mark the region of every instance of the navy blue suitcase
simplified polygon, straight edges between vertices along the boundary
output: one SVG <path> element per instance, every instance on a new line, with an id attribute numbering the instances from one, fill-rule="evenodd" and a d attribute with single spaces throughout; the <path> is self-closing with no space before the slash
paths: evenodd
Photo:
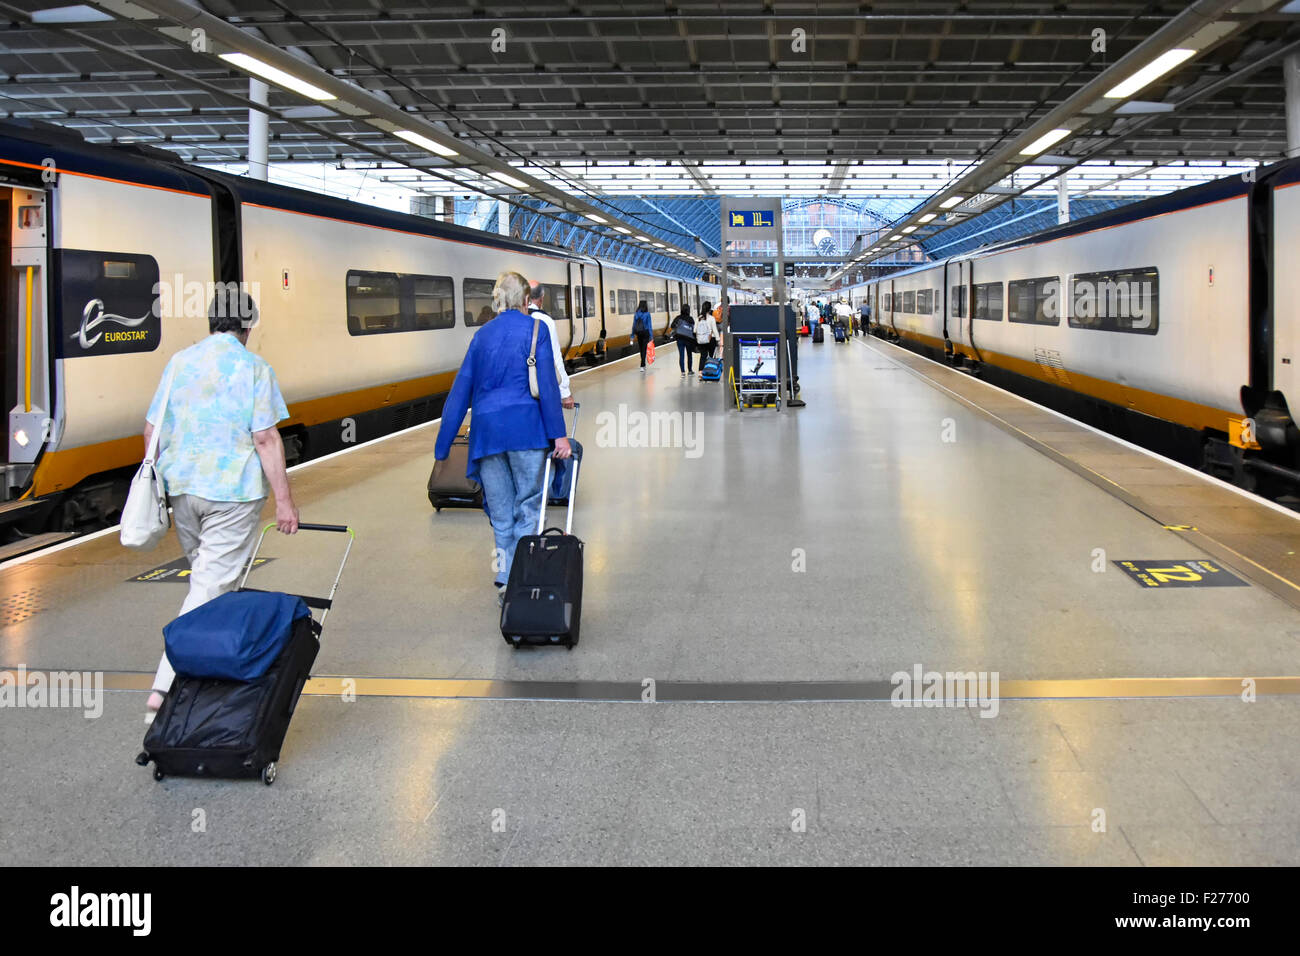
<path id="1" fill-rule="evenodd" d="M 503 598 L 500 625 L 504 640 L 515 649 L 526 645 L 563 646 L 571 650 L 579 641 L 583 582 L 583 542 L 571 533 L 576 486 L 568 504 L 565 530 L 545 527 L 546 507 L 541 508 L 537 534 L 521 537 L 517 546 Z M 552 459 L 547 457 L 543 485 L 549 484 Z M 579 468 L 574 466 L 575 479 Z"/>

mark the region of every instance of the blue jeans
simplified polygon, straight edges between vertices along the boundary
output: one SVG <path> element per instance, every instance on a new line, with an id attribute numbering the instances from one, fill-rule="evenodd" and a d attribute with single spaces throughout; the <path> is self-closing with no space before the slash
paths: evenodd
<path id="1" fill-rule="evenodd" d="M 478 460 L 480 482 L 483 487 L 486 511 L 491 522 L 500 559 L 495 578 L 496 583 L 503 584 L 507 581 L 518 541 L 524 536 L 537 533 L 537 524 L 543 500 L 542 480 L 547 449 L 504 451 Z"/>
<path id="2" fill-rule="evenodd" d="M 675 336 L 678 347 L 679 363 L 680 370 L 684 372 L 689 373 L 693 371 L 692 365 L 695 348 L 695 340 L 691 338 L 680 336 Z"/>

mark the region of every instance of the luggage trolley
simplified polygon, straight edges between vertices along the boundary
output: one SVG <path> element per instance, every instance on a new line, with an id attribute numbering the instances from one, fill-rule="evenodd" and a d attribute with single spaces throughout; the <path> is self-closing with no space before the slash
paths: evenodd
<path id="1" fill-rule="evenodd" d="M 739 360 L 735 382 L 735 390 L 738 410 L 750 407 L 780 408 L 781 399 L 778 354 L 780 346 L 779 335 L 735 333 Z"/>

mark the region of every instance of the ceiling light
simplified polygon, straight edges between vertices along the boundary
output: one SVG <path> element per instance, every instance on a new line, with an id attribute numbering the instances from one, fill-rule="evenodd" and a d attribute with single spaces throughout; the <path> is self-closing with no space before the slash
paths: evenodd
<path id="1" fill-rule="evenodd" d="M 1185 48 L 1174 48 L 1158 57 L 1149 64 L 1104 94 L 1105 98 L 1115 99 L 1129 97 L 1196 54 L 1196 50 Z"/>
<path id="2" fill-rule="evenodd" d="M 324 101 L 337 99 L 334 95 L 294 76 L 244 53 L 228 53 L 220 55 L 221 59 L 240 69 L 313 100 Z"/>
<path id="3" fill-rule="evenodd" d="M 629 235 L 631 234 L 631 230 L 621 226 L 614 226 L 615 230 L 620 233 Z"/>
<path id="4" fill-rule="evenodd" d="M 932 213 L 929 213 L 922 216 L 918 221 L 921 225 L 929 222 L 936 218 L 936 214 Z"/>
<path id="5" fill-rule="evenodd" d="M 420 134 L 405 130 L 394 130 L 393 134 L 397 137 L 436 154 L 446 157 L 459 155 L 457 151 L 441 144 Z"/>
<path id="6" fill-rule="evenodd" d="M 652 240 L 648 237 L 639 234 L 634 237 L 638 240 L 645 242 L 651 242 Z"/>
<path id="7" fill-rule="evenodd" d="M 1044 134 L 1020 151 L 1020 155 L 1035 156 L 1052 145 L 1069 136 L 1072 131 L 1067 128 L 1056 128 Z"/>
<path id="8" fill-rule="evenodd" d="M 589 220 L 600 224 L 604 224 L 608 221 L 603 217 L 596 214 L 591 214 L 583 213 L 584 217 Z"/>
<path id="9" fill-rule="evenodd" d="M 940 208 L 947 209 L 954 207 L 963 201 L 965 197 L 961 195 L 953 195 L 946 199 L 940 204 Z"/>
<path id="10" fill-rule="evenodd" d="M 909 234 L 915 231 L 916 226 L 910 226 L 903 229 L 902 232 L 905 234 Z"/>
<path id="11" fill-rule="evenodd" d="M 490 171 L 486 174 L 501 182 L 522 190 L 527 188 L 524 182 L 506 173 L 495 171 Z"/>
<path id="12" fill-rule="evenodd" d="M 893 242 L 902 239 L 902 235 L 894 235 L 887 241 Z"/>

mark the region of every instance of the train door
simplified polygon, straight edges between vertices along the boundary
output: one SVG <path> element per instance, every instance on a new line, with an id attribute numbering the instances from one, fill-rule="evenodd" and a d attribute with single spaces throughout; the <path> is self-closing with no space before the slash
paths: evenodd
<path id="1" fill-rule="evenodd" d="M 568 300 L 567 317 L 569 321 L 569 337 L 564 350 L 566 359 L 570 357 L 575 347 L 581 343 L 585 326 L 583 319 L 585 315 L 585 307 L 582 290 L 582 267 L 579 263 L 568 262 Z M 552 318 L 561 319 L 560 315 Z"/>
<path id="2" fill-rule="evenodd" d="M 8 435 L 4 486 L 0 499 L 6 500 L 27 483 L 42 448 L 50 433 L 52 400 L 46 312 L 48 203 L 46 191 L 19 187 L 0 187 L 0 232 L 4 232 L 0 247 L 0 293 L 4 311 L 3 360 L 4 395 Z"/>

